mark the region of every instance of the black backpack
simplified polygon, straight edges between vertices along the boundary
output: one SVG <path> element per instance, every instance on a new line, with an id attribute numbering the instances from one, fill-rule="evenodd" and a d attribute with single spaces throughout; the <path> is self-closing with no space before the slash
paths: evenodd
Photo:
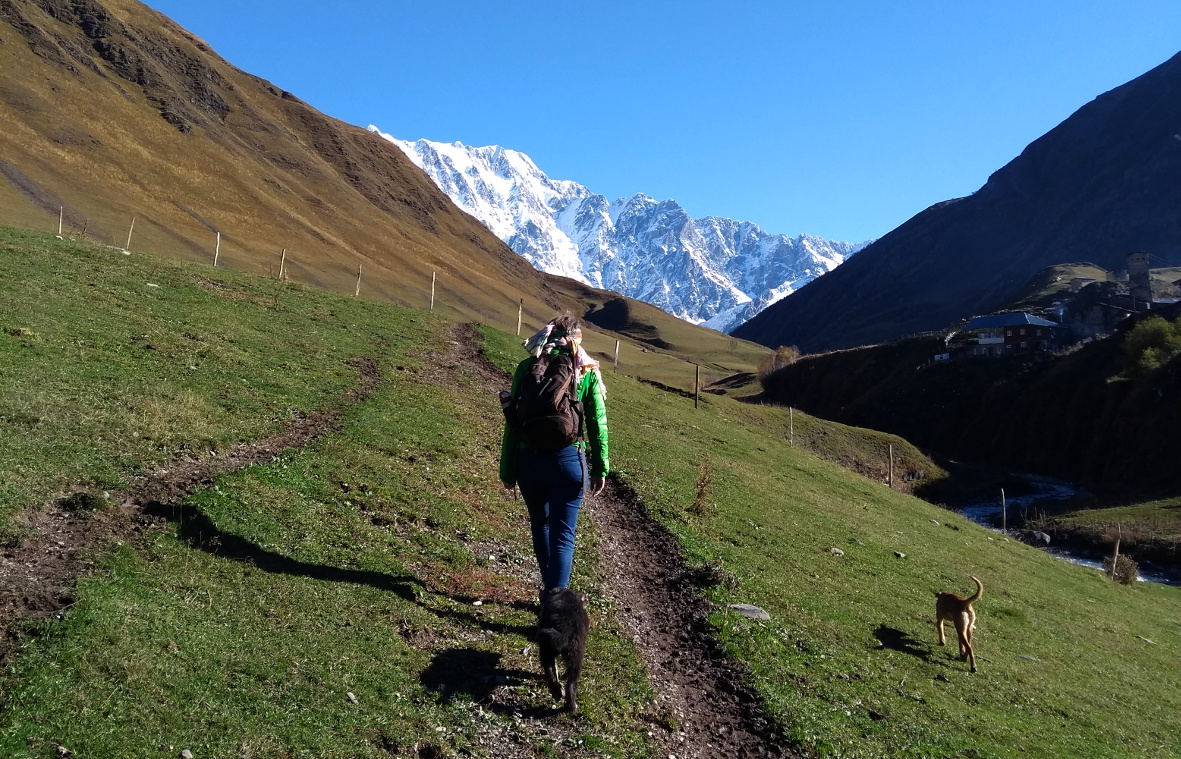
<path id="1" fill-rule="evenodd" d="M 578 371 L 574 356 L 569 350 L 551 354 L 544 354 L 534 359 L 521 381 L 510 421 L 518 437 L 528 445 L 545 452 L 557 451 L 581 439 L 583 432 L 583 407 L 577 397 Z"/>

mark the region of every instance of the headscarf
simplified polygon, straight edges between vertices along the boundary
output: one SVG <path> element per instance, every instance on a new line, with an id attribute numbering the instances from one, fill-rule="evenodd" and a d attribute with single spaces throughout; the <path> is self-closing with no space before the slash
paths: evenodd
<path id="1" fill-rule="evenodd" d="M 592 358 L 586 350 L 581 346 L 582 334 L 581 329 L 576 328 L 569 333 L 549 323 L 524 342 L 524 346 L 527 352 L 535 358 L 547 353 L 572 345 L 576 363 L 578 367 L 580 377 L 589 371 L 599 372 L 599 362 Z M 600 375 L 600 384 L 605 395 L 605 387 L 602 383 Z"/>

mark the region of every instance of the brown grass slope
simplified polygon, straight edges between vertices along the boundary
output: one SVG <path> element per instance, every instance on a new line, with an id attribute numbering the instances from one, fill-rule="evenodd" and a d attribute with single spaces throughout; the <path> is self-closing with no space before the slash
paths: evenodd
<path id="1" fill-rule="evenodd" d="M 450 317 L 513 326 L 519 300 L 524 300 L 526 330 L 562 309 L 582 314 L 620 296 L 536 271 L 477 221 L 463 212 L 393 145 L 370 132 L 328 117 L 266 81 L 237 69 L 167 17 L 133 0 L 0 0 L 0 224 L 55 230 L 63 206 L 64 230 L 124 248 L 134 218 L 131 250 L 212 263 L 217 232 L 221 235 L 219 265 L 276 275 L 284 248 L 290 279 L 352 293 L 362 266 L 361 295 L 421 307 L 428 303 L 433 272 L 438 274 L 436 310 Z M 648 305 L 631 302 L 631 316 L 618 333 L 606 326 L 598 348 L 605 353 L 615 336 L 668 350 L 668 361 L 716 364 L 719 371 L 741 371 L 759 363 L 763 348 L 685 323 Z"/>
<path id="2" fill-rule="evenodd" d="M 0 178 L 0 222 L 39 229 L 55 228 L 63 205 L 65 228 L 122 247 L 135 217 L 131 248 L 193 260 L 212 261 L 217 231 L 221 233 L 220 265 L 275 274 L 285 247 L 291 279 L 351 292 L 362 264 L 362 294 L 422 307 L 429 298 L 432 271 L 439 274 L 439 309 L 462 317 L 505 321 L 514 315 L 520 295 L 538 315 L 560 308 L 580 308 L 571 294 L 551 287 L 555 279 L 537 272 L 478 222 L 461 211 L 394 146 L 377 136 L 324 115 L 290 94 L 225 62 L 192 34 L 135 0 L 0 0 Z"/>

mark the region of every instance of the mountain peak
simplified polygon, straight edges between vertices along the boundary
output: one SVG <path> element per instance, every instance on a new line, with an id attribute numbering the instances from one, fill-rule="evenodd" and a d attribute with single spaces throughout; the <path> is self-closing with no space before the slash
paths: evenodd
<path id="1" fill-rule="evenodd" d="M 398 146 L 460 206 L 480 220 L 512 248 L 538 268 L 651 303 L 676 316 L 726 332 L 799 287 L 835 267 L 863 246 L 806 236 L 796 239 L 766 233 L 756 224 L 715 217 L 694 220 L 675 199 L 658 200 L 644 192 L 611 201 L 574 181 L 549 179 L 526 154 L 497 146 L 479 147 L 397 139 L 370 128 Z"/>

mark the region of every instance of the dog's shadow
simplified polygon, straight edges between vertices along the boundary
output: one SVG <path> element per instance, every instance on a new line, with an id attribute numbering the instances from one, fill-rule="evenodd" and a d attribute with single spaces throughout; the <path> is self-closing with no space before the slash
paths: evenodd
<path id="1" fill-rule="evenodd" d="M 932 651 L 928 645 L 917 640 L 904 631 L 883 624 L 878 626 L 873 633 L 874 637 L 880 642 L 879 650 L 887 649 L 907 654 L 923 660 L 932 664 Z"/>
<path id="2" fill-rule="evenodd" d="M 498 688 L 520 685 L 541 680 L 540 673 L 523 670 L 501 668 L 500 663 L 502 657 L 500 653 L 472 648 L 447 648 L 436 653 L 428 667 L 421 672 L 420 681 L 424 688 L 438 694 L 443 701 L 450 703 L 465 697 L 497 714 L 513 714 L 534 718 L 552 715 L 562 710 L 558 708 L 523 707 L 517 704 L 499 701 L 494 694 Z"/>

